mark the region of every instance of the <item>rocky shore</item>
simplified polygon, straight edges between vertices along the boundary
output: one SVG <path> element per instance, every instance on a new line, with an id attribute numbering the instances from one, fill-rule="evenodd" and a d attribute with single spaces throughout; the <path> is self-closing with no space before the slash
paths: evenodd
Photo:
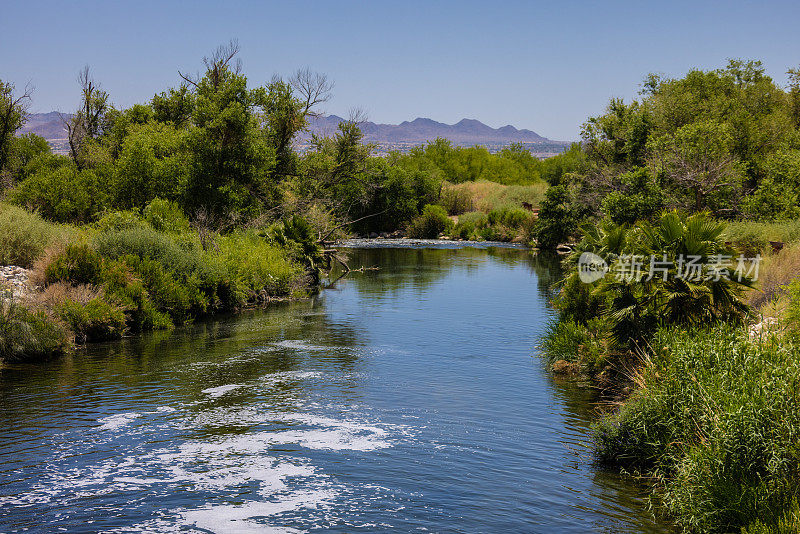
<path id="1" fill-rule="evenodd" d="M 0 269 L 0 290 L 4 296 L 9 296 L 14 300 L 18 300 L 25 297 L 34 290 L 29 281 L 30 275 L 30 270 L 16 266 L 2 266 Z"/>

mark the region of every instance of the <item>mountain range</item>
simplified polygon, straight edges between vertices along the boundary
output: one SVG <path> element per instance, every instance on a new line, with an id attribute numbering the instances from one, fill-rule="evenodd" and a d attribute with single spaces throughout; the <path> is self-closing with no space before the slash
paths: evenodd
<path id="1" fill-rule="evenodd" d="M 381 153 L 392 148 L 402 150 L 432 141 L 439 137 L 450 140 L 454 145 L 463 146 L 483 145 L 493 150 L 512 143 L 522 143 L 535 153 L 557 153 L 564 149 L 567 143 L 548 139 L 529 129 L 518 129 L 510 125 L 497 128 L 493 128 L 475 119 L 464 119 L 452 125 L 443 123 L 427 118 L 417 118 L 412 121 L 405 121 L 399 124 L 383 124 L 363 121 L 360 126 L 364 134 L 364 141 L 378 145 Z M 60 113 L 56 112 L 30 114 L 27 122 L 17 135 L 31 132 L 41 136 L 48 140 L 55 151 L 63 152 L 67 134 Z M 329 136 L 336 132 L 339 123 L 346 120 L 334 114 L 311 119 L 308 130 L 300 134 L 297 141 L 299 145 L 307 145 L 312 133 L 321 136 Z"/>
<path id="2" fill-rule="evenodd" d="M 429 118 L 417 118 L 412 121 L 405 121 L 399 124 L 379 124 L 371 122 L 364 122 L 360 124 L 366 142 L 381 144 L 391 143 L 418 144 L 432 141 L 439 137 L 446 138 L 456 145 L 464 146 L 481 145 L 503 145 L 511 143 L 538 144 L 550 144 L 554 142 L 529 129 L 518 129 L 510 125 L 494 129 L 475 119 L 464 119 L 452 125 L 438 122 Z M 329 135 L 336 131 L 338 124 L 346 119 L 333 115 L 329 115 L 313 119 L 310 123 L 309 131 L 321 135 Z"/>

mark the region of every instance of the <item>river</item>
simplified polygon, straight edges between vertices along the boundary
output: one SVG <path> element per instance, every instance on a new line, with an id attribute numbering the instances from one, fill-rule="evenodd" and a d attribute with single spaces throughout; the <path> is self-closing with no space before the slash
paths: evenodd
<path id="1" fill-rule="evenodd" d="M 448 247 L 351 249 L 350 266 L 380 267 L 340 278 L 310 301 L 274 305 L 269 309 L 85 348 L 68 357 L 42 365 L 10 365 L 0 370 L 0 532 L 505 532 L 669 532 L 647 510 L 646 489 L 594 465 L 588 446 L 593 409 L 591 391 L 571 381 L 554 381 L 535 348 L 552 314 L 546 301 L 555 272 L 552 263 L 521 250 Z"/>

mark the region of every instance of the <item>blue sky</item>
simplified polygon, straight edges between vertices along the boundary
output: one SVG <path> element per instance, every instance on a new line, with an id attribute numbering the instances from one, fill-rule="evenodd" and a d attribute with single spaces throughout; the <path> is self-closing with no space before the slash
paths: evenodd
<path id="1" fill-rule="evenodd" d="M 724 66 L 728 57 L 761 59 L 770 75 L 784 85 L 786 68 L 800 64 L 800 2 L 575 2 L 552 0 L 545 2 L 283 2 L 23 2 L 4 0 L 0 22 L 0 79 L 22 86 L 29 81 L 35 85 L 33 111 L 70 110 L 77 104 L 77 71 L 87 63 L 118 107 L 148 100 L 154 93 L 179 83 L 177 70 L 196 72 L 202 65 L 202 57 L 232 38 L 239 39 L 245 71 L 251 84 L 262 84 L 274 74 L 287 75 L 304 66 L 326 73 L 337 82 L 334 94 L 325 111 L 342 115 L 355 106 L 364 109 L 372 121 L 394 123 L 420 116 L 451 123 L 465 117 L 478 119 L 494 127 L 510 124 L 556 139 L 576 139 L 585 117 L 602 112 L 610 97 L 635 98 L 642 78 L 650 71 L 677 76 L 694 67 L 711 69 Z"/>

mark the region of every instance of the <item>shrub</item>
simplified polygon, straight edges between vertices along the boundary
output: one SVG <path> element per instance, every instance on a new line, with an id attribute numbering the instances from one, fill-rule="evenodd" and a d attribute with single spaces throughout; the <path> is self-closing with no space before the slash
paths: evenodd
<path id="1" fill-rule="evenodd" d="M 44 251 L 47 246 L 55 237 L 57 233 L 55 228 L 43 220 L 36 214 L 32 214 L 18 207 L 0 203 L 0 265 L 15 265 L 30 268 L 34 262 Z"/>
<path id="2" fill-rule="evenodd" d="M 93 226 L 100 232 L 111 232 L 139 228 L 146 226 L 145 222 L 141 219 L 137 213 L 133 211 L 112 211 L 104 214 Z"/>
<path id="3" fill-rule="evenodd" d="M 125 312 L 127 327 L 134 331 L 145 331 L 171 328 L 174 323 L 167 313 L 158 310 L 141 280 L 136 277 L 127 264 L 121 261 L 111 261 L 106 263 L 106 268 L 104 272 L 104 287 L 120 305 Z"/>
<path id="4" fill-rule="evenodd" d="M 0 361 L 27 361 L 44 359 L 62 354 L 69 349 L 69 340 L 66 329 L 40 311 L 32 311 L 7 299 L 0 299 Z"/>
<path id="5" fill-rule="evenodd" d="M 232 285 L 239 301 L 244 302 L 256 300 L 260 292 L 264 291 L 270 296 L 300 295 L 305 290 L 304 272 L 298 265 L 292 262 L 284 250 L 271 244 L 265 239 L 253 233 L 243 232 L 223 237 L 218 240 L 218 251 L 209 252 L 210 259 L 221 262 L 232 279 Z"/>
<path id="6" fill-rule="evenodd" d="M 94 298 L 85 303 L 67 300 L 60 304 L 55 310 L 59 315 L 70 327 L 76 338 L 80 342 L 109 340 L 120 338 L 124 333 L 126 324 L 124 311 L 119 307 L 99 298 Z"/>
<path id="7" fill-rule="evenodd" d="M 649 175 L 646 169 L 642 168 L 623 174 L 619 178 L 622 190 L 610 192 L 602 201 L 602 211 L 613 221 L 618 224 L 632 224 L 640 220 L 652 219 L 661 211 L 665 204 L 665 195 L 654 178 Z"/>
<path id="8" fill-rule="evenodd" d="M 553 186 L 548 189 L 544 200 L 541 205 L 538 218 L 533 233 L 538 247 L 544 249 L 553 249 L 558 245 L 567 241 L 577 231 L 578 223 L 578 214 L 572 196 L 567 188 L 563 186 Z"/>
<path id="9" fill-rule="evenodd" d="M 704 213 L 683 217 L 676 212 L 668 212 L 653 224 L 643 221 L 631 229 L 608 221 L 599 225 L 585 225 L 583 238 L 572 256 L 573 260 L 584 252 L 591 252 L 598 255 L 608 263 L 611 273 L 593 284 L 590 295 L 604 306 L 598 312 L 606 317 L 613 338 L 620 346 L 632 347 L 647 341 L 658 325 L 682 324 L 686 325 L 709 324 L 720 322 L 741 322 L 749 309 L 741 297 L 744 289 L 752 285 L 752 281 L 746 272 L 735 273 L 735 265 L 730 267 L 727 274 L 717 276 L 708 269 L 715 257 L 735 258 L 734 251 L 726 246 L 723 238 L 724 224 L 714 220 Z M 649 262 L 652 257 L 667 261 L 661 276 L 648 277 L 646 272 L 631 272 L 629 277 L 624 271 L 635 256 Z M 700 275 L 682 276 L 680 257 L 694 256 L 704 270 Z M 569 278 L 579 278 L 577 268 L 573 265 Z M 586 291 L 577 283 L 564 287 L 581 291 Z M 575 300 L 568 293 L 564 298 Z"/>
<path id="10" fill-rule="evenodd" d="M 136 256 L 141 259 L 151 259 L 160 263 L 170 270 L 187 275 L 197 270 L 200 260 L 200 248 L 198 243 L 191 240 L 160 233 L 148 225 L 119 230 L 103 232 L 96 236 L 95 241 L 98 250 L 101 255 L 110 259 L 117 259 L 123 256 L 130 255 Z"/>
<path id="11" fill-rule="evenodd" d="M 173 202 L 156 198 L 147 205 L 142 212 L 143 218 L 156 230 L 161 232 L 180 233 L 190 231 L 190 224 L 179 205 Z"/>
<path id="12" fill-rule="evenodd" d="M 37 211 L 46 218 L 54 221 L 74 223 L 91 221 L 108 206 L 108 188 L 92 170 L 77 171 L 73 166 L 61 166 L 54 170 L 42 169 L 26 179 L 9 195 L 12 201 L 33 211 Z"/>
<path id="13" fill-rule="evenodd" d="M 493 209 L 488 215 L 488 222 L 492 225 L 501 225 L 516 229 L 523 228 L 533 217 L 530 211 L 520 208 L 504 207 L 503 208 Z"/>
<path id="14" fill-rule="evenodd" d="M 425 206 L 421 215 L 413 220 L 410 224 L 407 231 L 408 236 L 412 238 L 425 238 L 432 239 L 437 237 L 443 232 L 447 231 L 453 224 L 443 207 L 429 204 Z"/>
<path id="15" fill-rule="evenodd" d="M 319 281 L 321 264 L 324 260 L 322 247 L 318 241 L 318 237 L 312 227 L 306 219 L 298 215 L 285 219 L 280 223 L 276 223 L 267 233 L 273 241 L 288 251 L 292 259 L 304 266 L 313 279 L 315 283 Z"/>
<path id="16" fill-rule="evenodd" d="M 472 197 L 467 189 L 461 188 L 451 188 L 444 189 L 439 202 L 444 207 L 448 214 L 453 215 L 458 215 L 475 210 Z"/>
<path id="17" fill-rule="evenodd" d="M 481 233 L 488 225 L 488 219 L 487 215 L 481 212 L 468 212 L 459 216 L 458 221 L 451 231 L 452 237 L 468 240 L 480 240 L 484 239 Z"/>
<path id="18" fill-rule="evenodd" d="M 102 283 L 103 260 L 99 254 L 87 244 L 72 244 L 65 247 L 62 253 L 56 255 L 46 267 L 44 271 L 46 285 L 61 281 L 76 285 L 81 284 L 91 284 L 96 285 Z"/>
<path id="19" fill-rule="evenodd" d="M 581 324 L 569 319 L 563 319 L 550 322 L 541 346 L 544 355 L 551 365 L 559 360 L 580 363 L 587 371 L 594 371 L 600 369 L 604 363 L 606 354 L 604 342 L 603 322 L 598 319 L 590 321 L 588 325 Z"/>

